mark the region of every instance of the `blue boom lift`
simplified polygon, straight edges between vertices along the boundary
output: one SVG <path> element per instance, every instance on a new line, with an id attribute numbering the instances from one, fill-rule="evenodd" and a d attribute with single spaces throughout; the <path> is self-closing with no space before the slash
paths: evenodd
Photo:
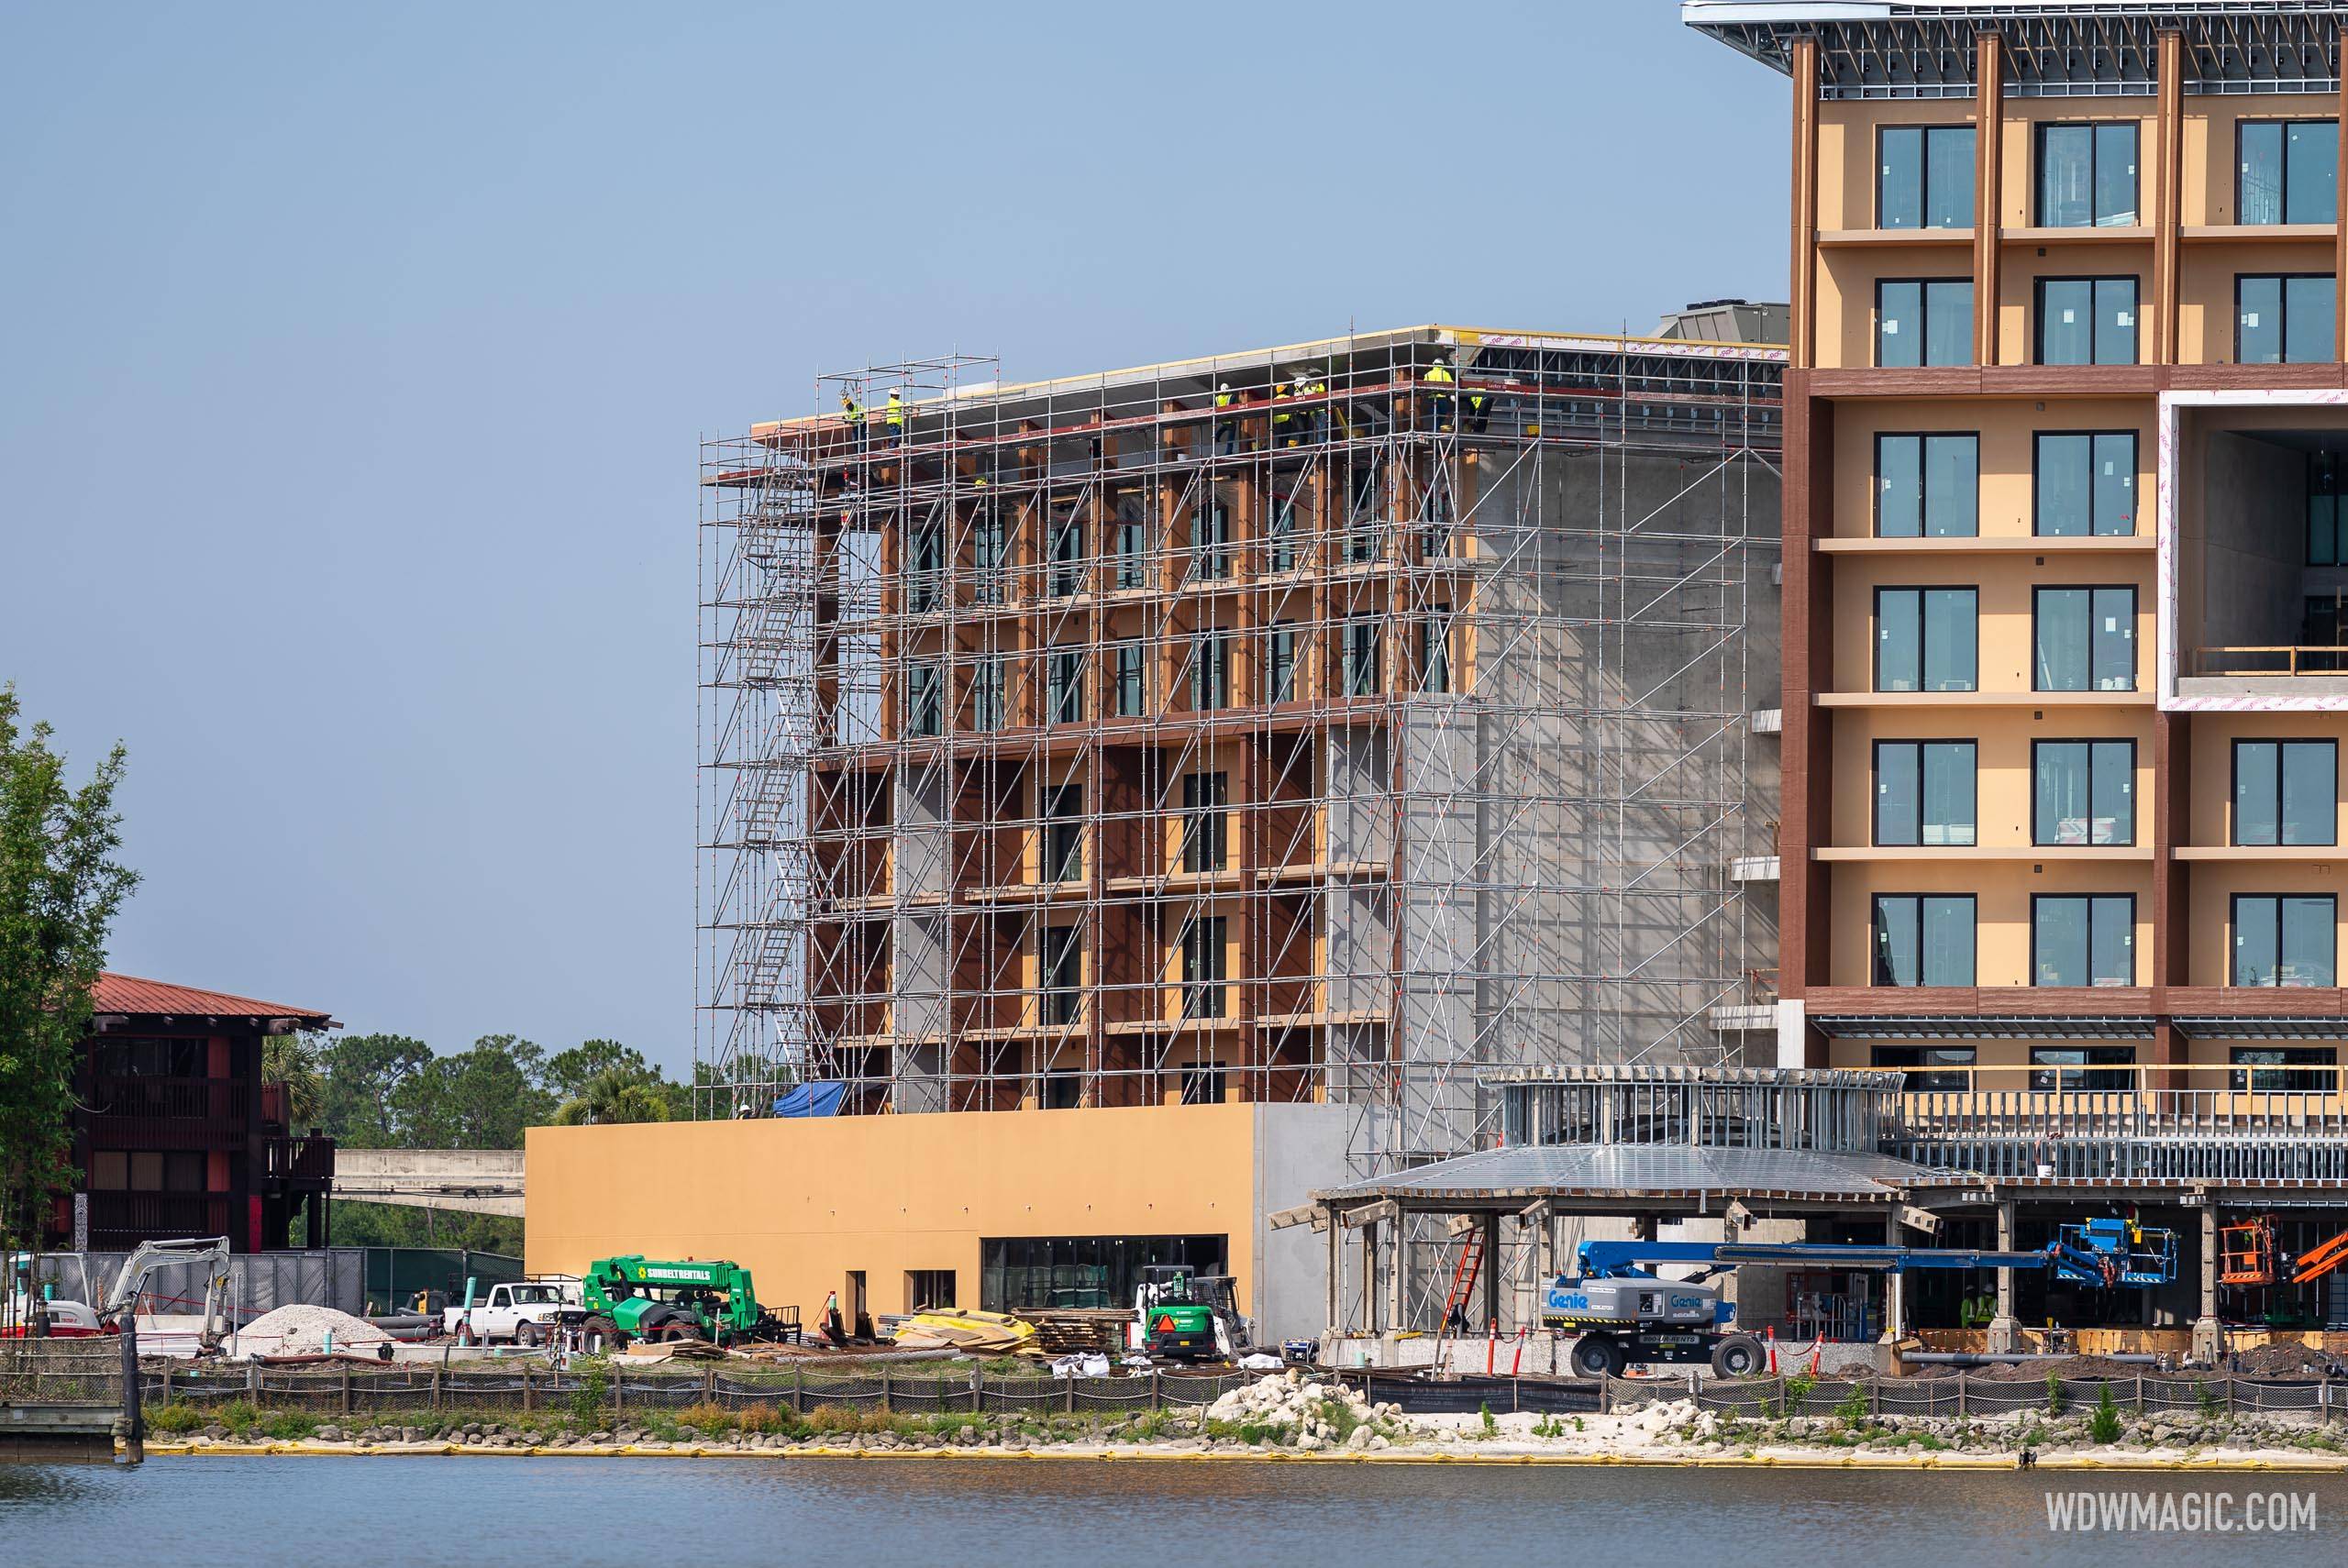
<path id="1" fill-rule="evenodd" d="M 1995 1251 L 1858 1244 L 1584 1241 L 1577 1250 L 1578 1275 L 1558 1276 L 1544 1297 L 1544 1324 L 1578 1332 L 1569 1363 L 1579 1376 L 1614 1375 L 1630 1363 L 1709 1363 L 1721 1376 L 1753 1376 L 1766 1363 L 1766 1349 L 1756 1338 L 1733 1328 L 1733 1305 L 1722 1300 L 1713 1275 L 1743 1265 L 1802 1266 L 1897 1273 L 1913 1270 L 2046 1269 L 2061 1279 L 2103 1289 L 2163 1284 L 2175 1278 L 2176 1238 L 2173 1231 L 2143 1229 L 2117 1217 L 2060 1226 L 2055 1241 L 2034 1251 Z M 1658 1264 L 1695 1265 L 1699 1273 L 1689 1280 L 1663 1280 L 1648 1270 Z"/>

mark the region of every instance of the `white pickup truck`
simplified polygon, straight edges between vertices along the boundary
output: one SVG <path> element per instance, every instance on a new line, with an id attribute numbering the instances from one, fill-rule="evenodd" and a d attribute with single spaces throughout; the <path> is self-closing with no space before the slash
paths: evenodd
<path id="1" fill-rule="evenodd" d="M 582 1305 L 581 1282 L 575 1276 L 550 1276 L 492 1286 L 471 1307 L 449 1306 L 444 1311 L 443 1331 L 464 1345 L 507 1341 L 529 1347 L 554 1339 L 560 1314 L 580 1312 Z"/>

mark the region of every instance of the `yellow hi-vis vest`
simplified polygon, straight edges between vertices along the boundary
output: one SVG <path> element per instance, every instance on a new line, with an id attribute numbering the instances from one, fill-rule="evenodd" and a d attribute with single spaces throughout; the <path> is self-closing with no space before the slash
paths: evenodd
<path id="1" fill-rule="evenodd" d="M 904 403 L 901 398 L 892 393 L 889 399 L 885 410 L 885 420 L 887 425 L 892 428 L 903 428 L 903 422 Z"/>
<path id="2" fill-rule="evenodd" d="M 1429 383 L 1452 383 L 1455 378 L 1447 366 L 1439 363 L 1431 366 L 1423 372 L 1423 380 Z"/>

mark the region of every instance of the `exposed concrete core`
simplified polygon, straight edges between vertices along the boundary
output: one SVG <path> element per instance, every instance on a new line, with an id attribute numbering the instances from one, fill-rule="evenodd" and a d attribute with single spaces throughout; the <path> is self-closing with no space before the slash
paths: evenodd
<path id="1" fill-rule="evenodd" d="M 2189 560 L 2197 548 L 2200 564 L 2197 586 L 2186 591 L 2199 600 L 2199 636 L 2188 640 L 2204 648 L 2290 646 L 2300 641 L 2303 573 L 2307 565 L 2305 454 L 2272 443 L 2221 430 L 2207 434 L 2198 534 L 2180 535 L 2181 556 Z M 2187 626 L 2195 624 L 2188 609 Z"/>
<path id="2" fill-rule="evenodd" d="M 2198 1313 L 2192 1326 L 2192 1353 L 2194 1358 L 2214 1365 L 2222 1351 L 2222 1333 L 2219 1311 L 2219 1276 L 2221 1264 L 2220 1218 L 2217 1205 L 2205 1198 L 2199 1209 Z"/>
<path id="3" fill-rule="evenodd" d="M 2019 1325 L 2015 1314 L 2015 1272 L 2008 1266 L 1997 1269 L 1997 1312 L 1987 1332 L 1987 1349 L 1992 1353 L 2012 1353 L 2021 1349 Z M 1996 1205 L 1997 1251 L 2012 1251 L 2015 1247 L 2016 1221 L 2015 1202 L 2005 1198 Z"/>

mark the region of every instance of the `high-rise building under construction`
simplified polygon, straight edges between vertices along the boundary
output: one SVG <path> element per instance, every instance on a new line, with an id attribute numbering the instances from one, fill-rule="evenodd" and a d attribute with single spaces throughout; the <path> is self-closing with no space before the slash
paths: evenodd
<path id="1" fill-rule="evenodd" d="M 1720 1062 L 1765 1018 L 1775 942 L 1770 845 L 1774 704 L 1779 352 L 1744 341 L 1763 313 L 1731 303 L 1686 313 L 1678 337 L 1640 341 L 1426 326 L 1028 384 L 999 385 L 993 362 L 954 358 L 823 377 L 816 413 L 708 445 L 704 470 L 703 1063 L 726 1108 L 761 1110 L 795 1082 L 837 1086 L 847 1111 L 941 1112 L 1235 1101 L 1345 1104 L 1357 1162 L 1407 1162 L 1469 1148 L 1488 1121 L 1476 1068 L 1582 1060 Z"/>

